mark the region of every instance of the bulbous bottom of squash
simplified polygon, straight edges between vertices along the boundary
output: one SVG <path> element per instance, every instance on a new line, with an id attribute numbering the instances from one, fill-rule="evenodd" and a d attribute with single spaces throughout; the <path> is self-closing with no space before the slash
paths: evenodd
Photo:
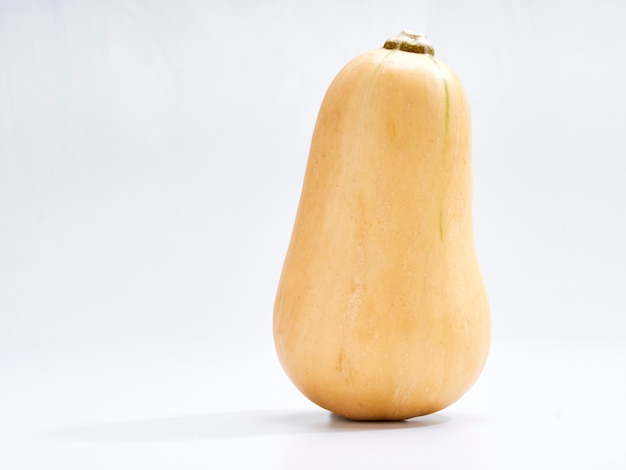
<path id="1" fill-rule="evenodd" d="M 448 407 L 462 397 L 474 384 L 481 372 L 484 365 L 484 357 L 477 356 L 465 365 L 463 374 L 451 374 L 442 369 L 442 374 L 416 374 L 401 376 L 393 373 L 369 370 L 347 376 L 336 370 L 325 369 L 321 371 L 303 368 L 292 369 L 285 367 L 287 374 L 299 390 L 312 402 L 338 416 L 356 421 L 402 421 L 435 413 Z M 370 380 L 378 375 L 382 380 Z M 395 379 L 389 381 L 390 376 Z"/>
<path id="2" fill-rule="evenodd" d="M 374 422 L 396 422 L 433 414 L 446 408 L 456 401 L 460 396 L 456 399 L 435 404 L 423 405 L 416 404 L 412 406 L 406 405 L 398 407 L 390 403 L 383 403 L 371 404 L 360 402 L 347 403 L 339 401 L 331 403 L 332 400 L 324 399 L 317 397 L 312 397 L 303 392 L 313 403 L 340 417 L 355 421 Z"/>

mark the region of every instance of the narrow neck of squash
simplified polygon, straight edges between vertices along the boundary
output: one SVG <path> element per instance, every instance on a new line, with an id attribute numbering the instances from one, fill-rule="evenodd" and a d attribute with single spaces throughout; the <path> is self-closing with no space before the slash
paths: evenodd
<path id="1" fill-rule="evenodd" d="M 434 49 L 424 34 L 410 32 L 405 30 L 395 37 L 389 39 L 385 42 L 384 47 L 385 49 L 398 50 L 415 53 L 434 55 Z"/>

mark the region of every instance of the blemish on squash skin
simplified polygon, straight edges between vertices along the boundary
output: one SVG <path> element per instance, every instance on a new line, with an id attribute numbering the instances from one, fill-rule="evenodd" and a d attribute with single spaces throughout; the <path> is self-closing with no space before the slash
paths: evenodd
<path id="1" fill-rule="evenodd" d="M 445 134 L 446 138 L 447 138 L 449 131 L 449 90 L 447 80 L 443 77 L 443 81 L 445 92 Z"/>
<path id="2" fill-rule="evenodd" d="M 440 73 L 444 88 L 445 94 L 445 132 L 446 142 L 448 135 L 449 131 L 450 111 L 450 101 L 449 88 L 448 83 L 445 77 L 443 69 L 437 60 L 433 57 L 429 56 L 433 62 L 436 66 Z"/>
<path id="3" fill-rule="evenodd" d="M 434 57 L 430 56 L 440 73 L 440 75 L 444 89 L 445 95 L 445 108 L 444 125 L 443 154 L 444 164 L 445 166 L 446 155 L 449 150 L 450 140 L 449 142 L 450 134 L 450 92 L 448 82 L 445 75 L 445 71 Z M 439 232 L 441 242 L 444 238 L 443 233 L 444 232 L 443 225 L 443 213 L 440 207 L 439 218 Z"/>
<path id="4" fill-rule="evenodd" d="M 386 60 L 389 56 L 396 52 L 396 50 L 390 50 L 386 55 L 382 57 L 379 63 L 377 64 L 372 72 L 370 79 L 370 84 L 377 77 L 378 73 Z"/>
<path id="5" fill-rule="evenodd" d="M 337 367 L 336 367 L 339 372 L 341 372 L 343 368 L 343 350 L 341 350 L 339 354 L 338 360 Z"/>
<path id="6" fill-rule="evenodd" d="M 443 214 L 441 210 L 440 209 L 439 218 L 439 224 L 440 240 L 443 241 Z"/>
<path id="7" fill-rule="evenodd" d="M 336 365 L 335 366 L 335 370 L 342 376 L 343 380 L 347 385 L 354 381 L 354 379 L 352 371 L 348 364 L 346 365 L 344 354 L 344 349 L 342 348 L 339 353 Z"/>

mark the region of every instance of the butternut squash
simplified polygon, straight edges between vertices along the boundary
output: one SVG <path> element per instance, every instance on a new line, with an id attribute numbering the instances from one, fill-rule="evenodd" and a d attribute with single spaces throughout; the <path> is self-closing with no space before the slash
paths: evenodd
<path id="1" fill-rule="evenodd" d="M 284 370 L 300 391 L 314 403 L 339 415 L 356 420 L 402 420 L 439 411 L 461 397 L 477 379 L 485 363 L 490 343 L 490 316 L 486 292 L 474 248 L 471 208 L 471 137 L 469 104 L 461 82 L 450 68 L 437 58 L 423 35 L 404 32 L 380 48 L 361 54 L 347 64 L 332 82 L 324 98 L 314 130 L 299 205 L 276 296 L 273 321 L 275 348 Z"/>

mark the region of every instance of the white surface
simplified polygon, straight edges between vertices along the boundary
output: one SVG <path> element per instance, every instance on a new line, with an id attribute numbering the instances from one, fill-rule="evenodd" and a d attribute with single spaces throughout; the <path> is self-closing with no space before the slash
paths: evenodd
<path id="1" fill-rule="evenodd" d="M 626 224 L 624 219 L 626 146 L 625 28 L 626 6 L 618 2 L 505 1 L 362 2 L 322 0 L 305 4 L 274 1 L 245 2 L 0 1 L 0 469 L 140 468 L 468 468 L 625 468 L 626 312 Z M 404 28 L 426 32 L 440 57 L 461 76 L 470 98 L 474 131 L 475 235 L 494 315 L 494 345 L 488 366 L 477 385 L 459 403 L 431 417 L 398 424 L 356 424 L 332 418 L 302 398 L 281 372 L 271 345 L 272 303 L 294 216 L 315 117 L 324 92 L 339 69 L 356 54 L 377 47 Z"/>
<path id="2" fill-rule="evenodd" d="M 339 469 L 349 468 L 522 469 L 530 468 L 621 469 L 626 467 L 623 425 L 626 415 L 626 374 L 624 370 L 625 347 L 601 345 L 583 347 L 564 343 L 518 343 L 494 344 L 490 361 L 480 381 L 463 399 L 442 412 L 399 423 L 357 423 L 337 418 L 305 401 L 284 378 L 270 348 L 254 345 L 247 353 L 219 355 L 187 361 L 129 365 L 108 370 L 65 366 L 40 383 L 29 382 L 16 371 L 3 403 L 12 402 L 13 423 L 25 425 L 21 433 L 8 428 L 0 450 L 8 469 L 150 468 L 155 470 L 188 468 Z M 28 384 L 32 387 L 16 388 L 17 383 Z M 37 402 L 39 410 L 30 409 Z"/>

